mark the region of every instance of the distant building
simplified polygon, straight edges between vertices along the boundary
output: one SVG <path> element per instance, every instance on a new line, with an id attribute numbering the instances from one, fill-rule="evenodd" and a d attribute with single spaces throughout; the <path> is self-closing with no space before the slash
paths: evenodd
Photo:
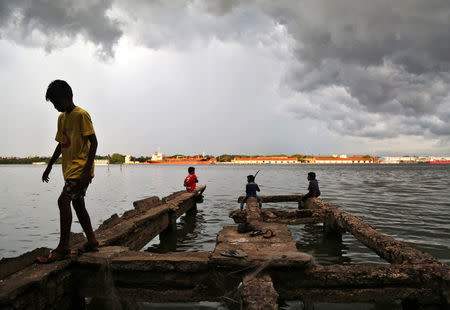
<path id="1" fill-rule="evenodd" d="M 373 158 L 355 157 L 346 158 L 338 157 L 340 158 L 334 157 L 315 157 L 311 162 L 311 163 L 320 164 L 370 164 L 374 163 L 374 162 Z"/>
<path id="2" fill-rule="evenodd" d="M 141 162 L 136 161 L 132 161 L 131 159 L 131 155 L 126 155 L 125 157 L 124 164 L 136 164 Z"/>
<path id="3" fill-rule="evenodd" d="M 336 155 L 338 154 L 333 154 L 332 157 L 335 158 L 339 158 L 337 157 L 342 158 L 347 158 L 347 155 L 346 154 Z"/>
<path id="4" fill-rule="evenodd" d="M 94 164 L 97 165 L 109 165 L 109 159 L 96 159 L 95 161 L 94 159 Z"/>
<path id="5" fill-rule="evenodd" d="M 419 162 L 419 158 L 415 156 L 388 156 L 380 158 L 380 163 L 386 164 L 390 164 L 409 163 L 417 163 Z"/>
<path id="6" fill-rule="evenodd" d="M 297 158 L 281 157 L 257 157 L 253 158 L 235 158 L 231 160 L 231 163 L 236 164 L 294 164 L 298 163 L 298 162 Z"/>
<path id="7" fill-rule="evenodd" d="M 314 157 L 305 157 L 300 159 L 300 163 L 307 164 L 315 163 L 314 162 Z"/>

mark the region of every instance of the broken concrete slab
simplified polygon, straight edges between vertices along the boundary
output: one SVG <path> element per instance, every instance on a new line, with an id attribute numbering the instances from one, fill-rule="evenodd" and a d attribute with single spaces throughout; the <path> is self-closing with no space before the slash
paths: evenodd
<path id="1" fill-rule="evenodd" d="M 0 281 L 0 308 L 5 309 L 9 307 L 15 309 L 40 309 L 51 308 L 53 304 L 63 309 L 70 307 L 71 299 L 66 297 L 74 292 L 69 285 L 71 274 L 67 269 L 71 262 L 70 258 L 65 260 L 56 262 L 51 264 L 43 265 L 33 264 L 11 275 Z"/>
<path id="2" fill-rule="evenodd" d="M 121 218 L 115 215 L 104 222 L 96 232 L 97 238 L 101 246 L 110 246 L 115 245 L 126 246 L 133 250 L 139 250 L 170 225 L 174 225 L 177 218 L 192 208 L 196 208 L 195 198 L 195 194 L 190 192 L 181 191 L 164 198 L 160 201 L 154 197 L 151 197 L 147 200 L 141 200 L 136 202 L 135 209 L 125 212 Z M 76 243 L 71 247 L 81 247 L 86 241 L 84 237 L 82 240 Z"/>
<path id="3" fill-rule="evenodd" d="M 274 232 L 274 237 L 267 239 L 262 236 L 257 236 L 251 237 L 249 233 L 242 234 L 237 232 L 237 226 L 225 226 L 218 234 L 216 246 L 211 256 L 211 262 L 215 264 L 226 266 L 258 266 L 262 264 L 267 264 L 267 266 L 286 266 L 286 265 L 307 267 L 311 262 L 311 255 L 298 252 L 294 241 L 292 240 L 290 232 L 286 225 L 280 224 L 272 223 L 265 226 L 257 226 L 257 228 L 262 228 L 262 231 L 270 229 Z M 226 257 L 220 253 L 229 253 L 230 250 L 240 250 L 245 252 L 247 256 L 243 258 Z"/>
<path id="4" fill-rule="evenodd" d="M 321 202 L 321 209 L 326 211 L 329 217 L 328 222 L 333 222 L 332 226 L 336 225 L 339 229 L 351 232 L 359 241 L 369 248 L 373 250 L 382 258 L 391 263 L 417 263 L 421 264 L 438 263 L 432 256 L 424 252 L 411 247 L 405 243 L 383 234 L 379 232 L 369 224 L 363 221 L 363 219 L 348 213 L 327 203 Z"/>
<path id="5" fill-rule="evenodd" d="M 326 211 L 321 209 L 309 210 L 305 209 L 297 210 L 290 210 L 268 209 L 262 208 L 262 217 L 264 222 L 270 222 L 291 225 L 311 223 L 320 223 L 324 222 L 326 215 Z M 246 211 L 234 210 L 229 212 L 229 217 L 233 219 L 237 223 L 243 223 L 247 221 Z"/>
<path id="6" fill-rule="evenodd" d="M 40 256 L 45 257 L 50 254 L 50 249 L 44 247 L 42 248 L 38 248 L 32 251 L 23 254 L 17 257 L 11 258 L 2 258 L 0 262 L 0 280 L 1 280 L 14 273 L 19 271 L 32 264 L 35 263 L 36 257 Z"/>
<path id="7" fill-rule="evenodd" d="M 196 272 L 202 270 L 207 269 L 211 252 L 182 252 L 156 253 L 132 251 L 125 247 L 106 247 L 97 252 L 87 253 L 83 255 L 76 260 L 77 264 L 82 265 L 102 265 L 106 264 L 113 270 L 119 270 L 123 271 L 128 270 L 151 271 L 165 271 Z"/>
<path id="8" fill-rule="evenodd" d="M 278 294 L 274 287 L 271 279 L 268 274 L 263 274 L 261 275 L 249 275 L 245 276 L 243 280 L 241 298 L 242 296 L 243 304 L 244 308 L 250 310 L 274 310 L 278 309 Z"/>
<path id="9" fill-rule="evenodd" d="M 297 195 L 293 194 L 295 195 L 281 195 L 259 196 L 262 200 L 263 203 L 268 203 L 287 202 L 297 202 L 301 201 L 302 195 Z M 241 203 L 245 196 L 239 196 L 238 199 L 238 203 Z"/>

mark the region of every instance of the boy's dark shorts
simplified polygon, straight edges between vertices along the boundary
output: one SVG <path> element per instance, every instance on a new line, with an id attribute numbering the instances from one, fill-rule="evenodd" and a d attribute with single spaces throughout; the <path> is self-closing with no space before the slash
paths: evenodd
<path id="1" fill-rule="evenodd" d="M 69 196 L 72 199 L 77 199 L 82 198 L 85 196 L 89 183 L 81 183 L 81 179 L 67 179 L 63 188 L 62 194 Z"/>

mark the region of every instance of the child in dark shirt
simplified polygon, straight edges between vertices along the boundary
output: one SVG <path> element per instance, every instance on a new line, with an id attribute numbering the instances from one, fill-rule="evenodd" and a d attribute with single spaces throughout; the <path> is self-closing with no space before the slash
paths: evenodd
<path id="1" fill-rule="evenodd" d="M 256 192 L 260 192 L 259 186 L 255 183 L 255 176 L 251 175 L 248 175 L 247 178 L 246 191 L 246 195 L 242 201 L 240 207 L 241 210 L 243 210 L 244 205 L 249 197 L 254 197 L 258 199 L 258 202 L 261 209 L 262 206 L 262 201 L 260 197 L 256 194 Z"/>
<path id="2" fill-rule="evenodd" d="M 305 203 L 307 199 L 319 197 L 321 193 L 319 187 L 318 182 L 316 179 L 316 174 L 313 172 L 309 172 L 307 178 L 309 180 L 308 193 L 302 196 L 302 202 Z"/>

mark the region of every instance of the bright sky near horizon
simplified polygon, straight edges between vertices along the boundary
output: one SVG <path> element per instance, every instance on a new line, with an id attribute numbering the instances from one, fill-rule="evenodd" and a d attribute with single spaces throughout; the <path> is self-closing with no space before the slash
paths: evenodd
<path id="1" fill-rule="evenodd" d="M 47 85 L 54 79 L 64 79 L 72 86 L 75 104 L 90 112 L 99 141 L 98 154 L 118 153 L 148 156 L 159 147 L 166 154 L 295 154 L 332 154 L 336 153 L 386 155 L 399 154 L 450 154 L 450 2 L 446 0 L 352 1 L 192 0 L 188 1 L 100 0 L 2 0 L 0 4 L 0 156 L 50 155 L 57 144 L 54 140 L 58 113 L 44 98 Z"/>

